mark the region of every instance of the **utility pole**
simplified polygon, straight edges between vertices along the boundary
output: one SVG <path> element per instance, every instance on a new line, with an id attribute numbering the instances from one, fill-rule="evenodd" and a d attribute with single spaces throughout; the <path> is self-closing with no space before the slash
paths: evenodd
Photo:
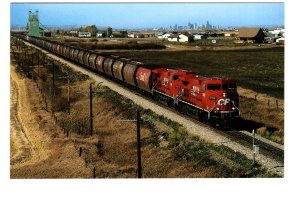
<path id="1" fill-rule="evenodd" d="M 30 46 L 32 57 L 32 66 L 34 66 L 34 57 L 33 48 L 34 47 Z"/>
<path id="2" fill-rule="evenodd" d="M 137 120 L 136 118 L 137 126 L 137 155 L 138 163 L 137 161 L 138 174 L 138 178 L 142 178 L 142 172 L 141 157 L 141 151 L 140 136 L 140 112 L 141 111 L 137 110 Z"/>
<path id="3" fill-rule="evenodd" d="M 141 155 L 141 151 L 140 134 L 140 122 L 142 121 L 140 116 L 140 112 L 141 111 L 137 110 L 137 116 L 135 120 L 119 120 L 117 121 L 128 122 L 136 122 L 137 128 L 137 158 L 137 172 L 138 178 L 142 178 L 142 172 Z"/>
<path id="4" fill-rule="evenodd" d="M 93 98 L 93 93 L 98 93 L 98 91 L 93 91 L 92 86 L 93 83 L 90 83 L 90 86 L 89 91 L 73 91 L 76 93 L 85 93 L 83 94 L 89 93 L 90 101 L 89 100 L 90 107 L 89 105 L 90 109 L 90 134 L 92 137 L 93 133 L 93 101 L 92 96 Z M 103 83 L 104 82 L 99 82 L 99 84 Z M 70 91 L 70 87 L 69 90 L 67 91 Z"/>
<path id="5" fill-rule="evenodd" d="M 256 155 L 255 150 L 255 133 L 254 128 L 252 132 L 253 134 L 253 166 L 255 166 L 255 153 Z"/>
<path id="6" fill-rule="evenodd" d="M 17 50 L 20 50 L 20 40 L 21 39 L 17 38 Z"/>
<path id="7" fill-rule="evenodd" d="M 54 66 L 54 62 L 52 62 L 52 84 L 54 89 L 54 83 L 55 85 L 54 78 L 54 73 L 55 75 Z"/>
<path id="8" fill-rule="evenodd" d="M 55 76 L 54 66 L 54 62 L 52 62 L 52 113 L 54 111 L 54 107 L 55 95 L 55 79 L 54 74 Z"/>
<path id="9" fill-rule="evenodd" d="M 70 114 L 70 77 L 68 77 L 68 114 Z"/>
<path id="10" fill-rule="evenodd" d="M 71 78 L 69 74 L 68 76 L 62 77 L 57 77 L 57 79 L 67 79 L 68 86 L 67 87 L 67 97 L 68 101 L 67 99 L 68 103 L 68 114 L 70 114 L 70 80 Z"/>
<path id="11" fill-rule="evenodd" d="M 92 83 L 90 83 L 90 134 L 92 137 L 93 133 L 93 119 L 92 104 Z"/>
<path id="12" fill-rule="evenodd" d="M 40 74 L 40 54 L 38 52 L 38 58 L 37 62 L 38 68 L 38 77 Z"/>

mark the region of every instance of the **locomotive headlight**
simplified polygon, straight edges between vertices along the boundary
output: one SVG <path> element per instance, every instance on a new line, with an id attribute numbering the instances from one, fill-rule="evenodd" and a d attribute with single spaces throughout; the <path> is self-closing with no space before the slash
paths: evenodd
<path id="1" fill-rule="evenodd" d="M 224 91 L 222 95 L 224 96 L 222 97 L 226 97 L 226 93 Z"/>
<path id="2" fill-rule="evenodd" d="M 218 108 L 217 106 L 216 110 L 220 110 L 219 106 Z"/>
<path id="3" fill-rule="evenodd" d="M 232 110 L 235 110 L 235 107 L 232 107 Z"/>

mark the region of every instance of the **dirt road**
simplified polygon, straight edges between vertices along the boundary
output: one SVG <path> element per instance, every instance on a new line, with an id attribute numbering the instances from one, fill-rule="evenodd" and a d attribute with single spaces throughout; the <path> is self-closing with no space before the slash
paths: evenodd
<path id="1" fill-rule="evenodd" d="M 15 82 L 11 77 L 11 86 L 10 91 L 11 95 L 10 110 L 11 115 L 10 116 L 10 128 L 11 136 L 10 140 L 11 154 L 11 165 L 17 164 L 18 163 L 22 163 L 31 158 L 31 146 L 29 141 L 24 131 L 24 128 L 18 112 L 20 107 L 18 99 L 19 97 L 19 92 Z"/>

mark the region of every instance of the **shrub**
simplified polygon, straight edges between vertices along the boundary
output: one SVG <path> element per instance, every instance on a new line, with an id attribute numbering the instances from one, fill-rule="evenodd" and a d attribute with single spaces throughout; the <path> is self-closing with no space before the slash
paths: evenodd
<path id="1" fill-rule="evenodd" d="M 98 42 L 98 39 L 94 38 L 92 38 L 88 40 L 90 41 L 88 42 Z"/>
<path id="2" fill-rule="evenodd" d="M 267 129 L 266 127 L 261 127 L 257 129 L 257 134 L 262 135 L 262 136 L 266 135 Z"/>

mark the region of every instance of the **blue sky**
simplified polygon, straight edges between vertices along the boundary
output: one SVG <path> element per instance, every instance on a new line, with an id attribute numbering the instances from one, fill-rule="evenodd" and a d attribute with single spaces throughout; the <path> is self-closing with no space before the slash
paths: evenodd
<path id="1" fill-rule="evenodd" d="M 189 22 L 193 23 L 204 24 L 208 19 L 211 25 L 230 26 L 242 26 L 265 25 L 284 25 L 284 3 L 126 3 L 119 3 L 77 4 L 60 4 L 54 3 L 50 4 L 24 3 L 15 4 L 11 3 L 11 25 L 26 25 L 28 17 L 28 11 L 39 11 L 40 22 L 44 25 L 89 25 L 94 24 L 98 26 L 110 26 L 114 28 L 144 28 L 167 27 L 174 24 L 185 25 Z"/>

